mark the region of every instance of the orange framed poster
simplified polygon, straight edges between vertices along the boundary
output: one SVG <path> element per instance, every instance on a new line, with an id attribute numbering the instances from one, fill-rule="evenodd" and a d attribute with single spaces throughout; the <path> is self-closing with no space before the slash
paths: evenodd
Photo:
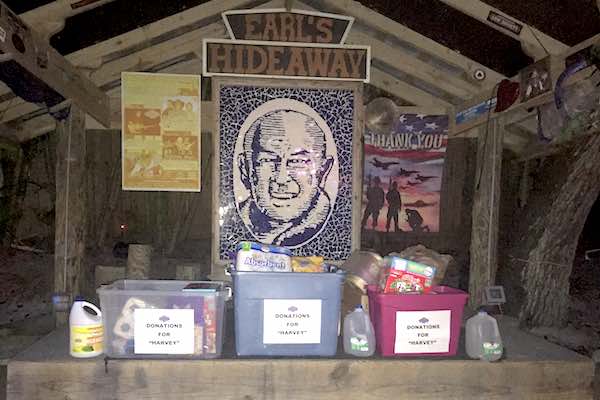
<path id="1" fill-rule="evenodd" d="M 163 74 L 129 72 L 122 72 L 122 190 L 155 191 L 200 191 L 201 187 L 200 156 L 201 110 L 201 77 L 197 75 Z"/>

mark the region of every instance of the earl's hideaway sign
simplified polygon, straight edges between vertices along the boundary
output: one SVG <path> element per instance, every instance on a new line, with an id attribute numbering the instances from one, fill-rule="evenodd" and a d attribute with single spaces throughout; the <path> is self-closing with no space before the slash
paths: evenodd
<path id="1" fill-rule="evenodd" d="M 299 11 L 290 11 L 283 10 L 247 10 L 223 13 L 223 17 L 231 39 L 204 39 L 203 44 L 203 73 L 207 76 L 245 76 L 300 79 L 304 78 L 369 82 L 370 47 L 342 45 L 354 19 L 348 17 L 329 14 Z"/>

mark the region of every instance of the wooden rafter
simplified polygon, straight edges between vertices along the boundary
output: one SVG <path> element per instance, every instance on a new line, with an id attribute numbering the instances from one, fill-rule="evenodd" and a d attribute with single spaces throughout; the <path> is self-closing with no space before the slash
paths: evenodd
<path id="1" fill-rule="evenodd" d="M 569 47 L 563 43 L 517 19 L 479 0 L 441 0 L 442 2 L 455 9 L 478 20 L 483 23 L 521 42 L 524 51 L 535 59 L 540 59 L 548 55 L 548 53 L 558 55 L 568 50 Z M 507 18 L 512 21 L 523 26 L 519 35 L 513 32 L 489 21 L 488 18 L 490 11 Z"/>
<path id="2" fill-rule="evenodd" d="M 495 119 L 502 115 L 507 116 L 510 120 L 510 115 L 517 112 L 521 113 L 525 110 L 546 104 L 554 100 L 554 90 L 524 102 L 518 102 L 502 113 L 491 113 L 490 118 Z M 600 33 L 589 39 L 577 45 L 572 47 L 560 55 L 552 58 L 553 69 L 559 67 L 563 68 L 565 59 L 569 56 L 591 45 L 600 43 Z M 481 116 L 456 126 L 455 134 L 461 134 L 469 130 L 487 122 L 487 115 L 481 115 Z M 479 104 L 489 99 L 492 94 L 490 90 L 486 90 L 473 98 L 464 102 L 460 107 L 457 107 L 458 110 L 463 110 L 474 105 Z M 567 87 L 589 77 L 589 71 L 583 70 L 567 79 L 563 85 Z M 512 79 L 518 81 L 518 76 Z"/>
<path id="3" fill-rule="evenodd" d="M 43 134 L 53 131 L 56 127 L 56 123 L 54 119 L 46 113 L 39 113 L 35 117 L 25 120 L 18 120 L 9 122 L 4 124 L 0 124 L 0 137 L 4 134 L 8 136 L 13 140 L 18 138 L 19 141 L 26 141 Z M 121 91 L 119 85 L 106 92 L 110 99 L 110 115 L 111 129 L 121 129 Z M 189 61 L 175 64 L 159 70 L 159 72 L 170 73 L 186 73 L 201 69 L 201 62 L 198 58 Z M 202 119 L 201 124 L 202 127 L 208 127 L 212 126 L 213 110 L 212 102 L 207 101 L 203 101 L 201 115 Z M 89 129 L 106 129 L 91 118 L 86 119 L 86 127 Z"/>
<path id="4" fill-rule="evenodd" d="M 451 104 L 428 93 L 420 89 L 416 88 L 397 78 L 372 66 L 370 84 L 389 93 L 394 94 L 398 97 L 413 104 L 421 106 L 435 106 L 445 108 L 447 109 L 452 107 Z"/>
<path id="5" fill-rule="evenodd" d="M 118 87 L 120 83 L 120 72 L 126 70 L 147 70 L 166 61 L 172 60 L 176 63 L 196 57 L 199 63 L 200 42 L 203 37 L 225 37 L 225 29 L 221 22 L 220 13 L 226 10 L 257 3 L 251 0 L 214 0 L 169 17 L 70 54 L 66 58 L 89 76 L 92 81 L 100 87 Z M 18 134 L 19 140 L 23 141 L 55 129 L 55 122 L 38 106 L 12 97 L 8 88 L 4 87 L 0 97 L 6 99 L 0 106 L 0 110 L 5 110 L 0 128 L 0 135 Z M 115 126 L 114 106 L 110 106 L 110 116 L 111 126 Z M 183 33 L 176 36 L 169 35 L 175 28 Z M 208 21 L 206 26 L 197 25 L 199 21 Z M 191 66 L 189 71 L 200 71 L 199 67 L 194 70 Z M 161 42 L 157 39 L 167 36 Z M 97 123 L 92 122 L 93 126 L 99 127 Z M 214 14 L 215 18 L 207 18 Z M 187 56 L 182 58 L 182 54 Z"/>
<path id="6" fill-rule="evenodd" d="M 361 19 L 356 19 L 346 40 L 346 44 L 367 44 L 371 46 L 371 56 L 378 61 L 393 67 L 406 77 L 403 81 L 421 91 L 414 81 L 422 82 L 422 86 L 428 86 L 434 89 L 432 95 L 447 103 L 451 103 L 450 99 L 457 100 L 469 98 L 481 90 L 481 83 L 467 79 L 467 74 L 458 75 L 452 74 L 416 57 L 414 53 L 409 52 L 389 41 L 389 32 L 371 28 Z M 298 9 L 307 9 L 313 11 L 319 11 L 314 7 L 302 2 L 296 2 L 294 6 Z"/>
<path id="7" fill-rule="evenodd" d="M 488 78 L 482 85 L 482 88 L 491 87 L 498 81 L 505 76 L 468 58 L 455 51 L 404 26 L 389 18 L 374 11 L 354 0 L 304 0 L 309 5 L 318 4 L 320 8 L 326 11 L 349 15 L 354 17 L 363 24 L 368 25 L 370 28 L 381 31 L 403 42 L 407 42 L 424 54 L 420 58 L 428 63 L 430 59 L 440 59 L 452 66 L 463 71 L 465 77 L 471 77 L 473 72 L 477 69 L 485 71 Z"/>
<path id="8" fill-rule="evenodd" d="M 24 22 L 30 26 L 34 26 L 36 30 L 40 34 L 47 39 L 64 28 L 65 20 L 70 17 L 114 1 L 115 0 L 56 0 L 52 2 L 24 13 L 21 16 Z"/>
<path id="9" fill-rule="evenodd" d="M 41 36 L 7 8 L 4 3 L 0 2 L 0 25 L 4 30 L 5 40 L 0 41 L 0 50 L 5 59 L 6 63 L 14 63 L 41 82 L 38 86 L 43 86 L 76 103 L 87 113 L 91 115 L 104 125 L 108 125 L 108 97 L 86 77 L 82 74 L 67 60 L 49 45 L 48 41 Z"/>
<path id="10" fill-rule="evenodd" d="M 346 42 L 350 44 L 368 43 L 371 45 L 372 57 L 380 60 L 415 78 L 425 82 L 430 85 L 446 93 L 451 97 L 462 99 L 466 99 L 477 93 L 479 88 L 460 78 L 449 76 L 444 77 L 442 71 L 436 69 L 430 65 L 400 51 L 395 51 L 394 47 L 382 41 L 371 38 L 355 29 L 349 35 Z"/>
<path id="11" fill-rule="evenodd" d="M 433 106 L 451 110 L 466 99 L 475 97 L 485 88 L 488 92 L 503 76 L 416 32 L 351 0 L 295 1 L 294 8 L 310 9 L 317 6 L 320 10 L 352 15 L 357 19 L 347 43 L 371 45 L 374 57 L 371 76 L 373 85 L 409 102 L 421 106 Z M 66 58 L 87 75 L 93 82 L 111 95 L 113 103 L 119 101 L 116 88 L 120 85 L 120 72 L 126 70 L 171 71 L 181 66 L 183 72 L 195 71 L 194 66 L 200 64 L 201 56 L 198 44 L 204 37 L 225 38 L 226 33 L 220 17 L 221 12 L 229 9 L 253 7 L 262 8 L 279 8 L 284 6 L 284 0 L 276 0 L 262 3 L 250 0 L 233 0 L 219 1 L 213 0 L 68 55 Z M 20 137 L 24 140 L 49 131 L 55 128 L 54 120 L 43 114 L 44 110 L 33 104 L 10 98 L 0 89 L 0 109 L 6 109 L 0 130 Z M 483 83 L 472 80 L 471 75 L 474 69 L 483 69 L 488 77 Z M 110 126 L 118 127 L 119 112 L 114 105 L 110 107 Z M 88 119 L 88 125 L 98 128 L 97 124 Z M 530 127 L 534 120 L 525 122 Z"/>
<path id="12" fill-rule="evenodd" d="M 186 60 L 195 57 L 198 61 L 200 57 L 198 43 L 203 37 L 225 37 L 225 30 L 219 17 L 220 12 L 227 9 L 243 7 L 247 1 L 210 2 L 100 43 L 81 50 L 66 57 L 89 75 L 92 81 L 102 88 L 119 86 L 120 73 L 124 70 L 142 70 L 151 69 L 156 65 L 169 60 L 174 60 L 179 63 L 179 58 L 187 54 Z M 416 88 L 384 71 L 374 68 L 373 84 L 398 96 L 412 103 L 425 106 L 432 105 L 446 108 L 451 107 L 450 103 L 420 89 Z M 17 100 L 11 100 L 10 104 L 6 102 L 0 106 L 8 107 L 6 111 L 4 121 L 14 120 L 29 115 L 23 123 L 23 128 L 17 128 L 18 132 L 28 138 L 33 134 L 39 134 L 54 129 L 52 121 L 41 115 L 35 115 L 43 112 L 37 106 Z M 457 79 L 454 81 L 463 95 L 467 86 L 476 91 L 476 86 L 470 86 L 468 82 Z M 428 67 L 427 71 L 430 84 L 434 84 L 434 70 Z M 215 22 L 200 27 L 198 21 L 211 21 L 211 15 L 215 15 Z M 427 64 L 422 62 L 413 63 L 411 67 L 415 70 Z M 396 64 L 401 59 L 386 56 L 386 61 Z M 262 7 L 273 7 L 278 5 L 276 1 L 263 4 Z M 115 113 L 111 106 L 111 123 L 115 123 Z M 176 36 L 169 35 L 175 29 L 182 33 Z M 168 40 L 158 41 L 159 37 L 168 37 Z M 392 51 L 389 46 L 385 49 Z"/>

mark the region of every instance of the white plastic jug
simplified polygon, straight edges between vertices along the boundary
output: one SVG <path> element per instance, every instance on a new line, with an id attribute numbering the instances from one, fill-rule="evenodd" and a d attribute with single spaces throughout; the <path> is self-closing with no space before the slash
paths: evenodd
<path id="1" fill-rule="evenodd" d="M 94 357 L 103 353 L 103 343 L 104 337 L 102 317 L 100 309 L 93 304 L 85 301 L 79 295 L 75 300 L 72 306 L 69 317 L 70 333 L 70 353 L 72 357 L 83 358 Z M 97 314 L 95 315 L 87 310 L 91 310 Z"/>
<path id="2" fill-rule="evenodd" d="M 482 310 L 475 315 L 467 320 L 465 329 L 466 341 L 466 352 L 469 357 L 475 359 L 481 359 L 487 361 L 496 361 L 501 358 L 503 351 L 503 346 L 500 333 L 496 319 L 486 313 Z"/>
<path id="3" fill-rule="evenodd" d="M 368 315 L 364 311 L 361 305 L 357 305 L 354 311 L 345 316 L 343 330 L 343 344 L 345 353 L 361 357 L 367 357 L 374 354 L 376 341 L 373 326 Z"/>

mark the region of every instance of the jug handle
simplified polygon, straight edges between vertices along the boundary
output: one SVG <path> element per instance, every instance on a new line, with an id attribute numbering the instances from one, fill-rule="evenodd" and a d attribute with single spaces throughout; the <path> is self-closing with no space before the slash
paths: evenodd
<path id="1" fill-rule="evenodd" d="M 98 317 L 101 317 L 102 315 L 101 311 L 98 307 L 91 303 L 84 301 L 82 303 L 82 307 L 88 307 L 95 311 L 96 312 Z"/>

